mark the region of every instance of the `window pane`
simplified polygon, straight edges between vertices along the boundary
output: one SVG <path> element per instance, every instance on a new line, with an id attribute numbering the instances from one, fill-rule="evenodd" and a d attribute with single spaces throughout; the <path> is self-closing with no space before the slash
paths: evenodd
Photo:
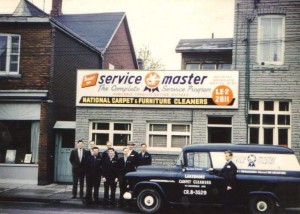
<path id="1" fill-rule="evenodd" d="M 274 102 L 272 101 L 264 101 L 264 110 L 267 111 L 273 111 L 274 109 Z"/>
<path id="2" fill-rule="evenodd" d="M 249 117 L 249 124 L 260 124 L 260 115 L 258 114 L 250 114 Z"/>
<path id="3" fill-rule="evenodd" d="M 106 143 L 109 139 L 109 134 L 103 133 L 105 134 L 94 134 L 96 133 L 92 134 L 92 140 L 95 141 L 96 145 L 106 145 Z"/>
<path id="4" fill-rule="evenodd" d="M 288 115 L 278 115 L 278 124 L 281 125 L 290 125 L 290 116 Z"/>
<path id="5" fill-rule="evenodd" d="M 211 163 L 210 159 L 209 154 L 205 153 L 187 153 L 187 157 L 188 163 L 186 164 L 190 167 L 206 168 L 210 168 L 211 167 Z"/>
<path id="6" fill-rule="evenodd" d="M 109 130 L 109 123 L 93 123 L 93 130 Z"/>
<path id="7" fill-rule="evenodd" d="M 208 124 L 222 124 L 226 125 L 224 124 L 230 125 L 232 124 L 231 119 L 233 118 L 229 117 L 210 117 L 209 115 L 208 120 Z"/>
<path id="8" fill-rule="evenodd" d="M 289 111 L 289 102 L 279 102 L 279 111 Z"/>
<path id="9" fill-rule="evenodd" d="M 150 131 L 167 131 L 167 124 L 150 124 Z"/>
<path id="10" fill-rule="evenodd" d="M 74 148 L 75 136 L 75 130 L 70 129 L 66 129 L 61 131 L 62 141 L 62 146 L 60 147 L 65 148 Z"/>
<path id="11" fill-rule="evenodd" d="M 218 69 L 223 70 L 231 70 L 231 64 L 219 64 L 218 67 Z"/>
<path id="12" fill-rule="evenodd" d="M 202 64 L 202 70 L 215 70 L 216 68 L 216 64 Z"/>
<path id="13" fill-rule="evenodd" d="M 172 148 L 182 148 L 184 146 L 189 144 L 189 136 L 172 136 L 171 145 Z"/>
<path id="14" fill-rule="evenodd" d="M 18 66 L 17 65 L 16 63 L 10 63 L 10 71 L 17 71 Z"/>
<path id="15" fill-rule="evenodd" d="M 5 36 L 0 36 L 0 71 L 6 71 L 6 59 L 7 55 L 6 57 L 7 51 L 7 37 Z"/>
<path id="16" fill-rule="evenodd" d="M 150 146 L 153 147 L 166 147 L 167 145 L 167 136 L 165 135 L 151 135 L 149 136 L 150 140 Z"/>
<path id="17" fill-rule="evenodd" d="M 250 138 L 250 144 L 259 144 L 259 128 L 250 128 L 250 134 L 249 132 Z"/>
<path id="18" fill-rule="evenodd" d="M 273 129 L 269 129 L 268 128 L 264 129 L 264 144 L 267 144 L 272 145 L 273 143 Z"/>
<path id="19" fill-rule="evenodd" d="M 278 144 L 284 146 L 288 146 L 288 129 L 279 129 L 278 132 L 279 130 L 278 137 Z"/>
<path id="20" fill-rule="evenodd" d="M 116 123 L 114 125 L 114 130 L 131 130 L 131 124 Z"/>
<path id="21" fill-rule="evenodd" d="M 259 110 L 259 101 L 250 101 L 250 110 Z"/>
<path id="22" fill-rule="evenodd" d="M 130 134 L 114 134 L 113 137 L 113 145 L 116 146 L 126 146 L 127 144 L 128 141 L 129 143 L 130 139 Z"/>
<path id="23" fill-rule="evenodd" d="M 190 126 L 188 125 L 172 125 L 172 132 L 189 132 L 190 130 Z"/>
<path id="24" fill-rule="evenodd" d="M 26 154 L 30 154 L 31 152 L 31 128 L 32 122 L 30 121 L 0 121 L 0 147 L 1 145 L 0 154 L 0 162 L 5 162 L 6 151 L 9 150 L 16 150 L 16 154 L 15 163 L 23 163 L 25 155 Z"/>
<path id="25" fill-rule="evenodd" d="M 274 125 L 275 123 L 275 115 L 263 115 L 263 124 L 266 125 Z"/>
<path id="26" fill-rule="evenodd" d="M 200 64 L 186 64 L 186 70 L 200 70 Z"/>
<path id="27" fill-rule="evenodd" d="M 231 143 L 231 128 L 213 127 L 208 127 L 208 143 Z"/>

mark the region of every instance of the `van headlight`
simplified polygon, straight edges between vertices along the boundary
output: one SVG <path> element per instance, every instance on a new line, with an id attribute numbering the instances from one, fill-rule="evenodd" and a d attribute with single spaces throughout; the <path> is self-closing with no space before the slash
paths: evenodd
<path id="1" fill-rule="evenodd" d="M 126 192 L 123 194 L 123 198 L 128 200 L 132 199 L 132 194 L 130 192 Z"/>

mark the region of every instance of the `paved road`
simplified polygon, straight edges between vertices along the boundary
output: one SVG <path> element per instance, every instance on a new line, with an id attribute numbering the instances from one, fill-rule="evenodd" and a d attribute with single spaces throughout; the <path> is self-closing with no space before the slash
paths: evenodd
<path id="1" fill-rule="evenodd" d="M 89 208 L 84 206 L 80 203 L 75 204 L 65 203 L 48 203 L 26 202 L 13 202 L 9 201 L 3 202 L 3 200 L 0 204 L 0 213 L 3 214 L 81 214 L 85 213 L 90 214 L 135 214 L 141 213 L 134 207 L 120 208 L 116 208 L 110 207 L 104 208 L 101 206 L 93 207 Z M 214 207 L 195 207 L 191 208 L 183 207 L 170 207 L 161 213 L 183 214 L 181 213 L 196 214 L 217 214 L 222 213 L 220 208 Z M 299 211 L 289 211 L 287 212 L 279 211 L 275 214 L 299 214 Z M 247 214 L 247 210 L 241 209 L 238 214 Z"/>

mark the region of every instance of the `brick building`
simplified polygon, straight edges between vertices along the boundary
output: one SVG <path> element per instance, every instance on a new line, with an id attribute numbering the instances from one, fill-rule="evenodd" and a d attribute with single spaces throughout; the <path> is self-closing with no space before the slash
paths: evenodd
<path id="1" fill-rule="evenodd" d="M 13 14 L 1 14 L 0 19 L 0 124 L 1 135 L 0 148 L 0 167 L 1 173 L 0 180 L 6 182 L 30 183 L 47 184 L 58 180 L 60 173 L 58 166 L 70 170 L 67 155 L 62 158 L 65 148 L 74 148 L 75 132 L 75 105 L 76 75 L 77 69 L 83 68 L 96 69 L 108 69 L 112 67 L 122 69 L 137 69 L 137 64 L 125 13 L 111 13 L 68 15 L 62 15 L 62 0 L 54 0 L 51 15 L 45 13 L 27 0 L 21 0 Z"/>
<path id="2" fill-rule="evenodd" d="M 280 1 L 276 0 L 235 0 L 235 12 L 233 56 L 233 64 L 232 68 L 240 71 L 240 111 L 246 119 L 244 123 L 239 128 L 240 133 L 246 133 L 244 139 L 251 144 L 266 144 L 287 146 L 293 149 L 300 158 L 300 146 L 299 142 L 300 138 L 300 112 L 299 61 L 299 53 L 300 41 L 299 24 L 300 2 L 291 0 Z"/>
<path id="3" fill-rule="evenodd" d="M 259 0 L 235 0 L 235 9 L 234 39 L 208 39 L 180 40 L 175 51 L 182 54 L 182 70 L 222 70 L 223 64 L 225 64 L 226 69 L 239 71 L 239 105 L 238 109 L 225 112 L 219 111 L 212 113 L 208 110 L 202 110 L 202 115 L 208 115 L 204 120 L 209 121 L 209 114 L 219 115 L 233 119 L 231 124 L 232 130 L 226 130 L 231 133 L 231 143 L 267 144 L 285 146 L 293 149 L 299 158 L 299 97 L 299 49 L 300 45 L 298 25 L 299 17 L 299 2 L 295 1 Z M 200 130 L 204 130 L 204 139 L 209 136 L 209 126 L 204 124 Z M 222 132 L 216 133 L 217 136 L 222 136 Z M 219 120 L 216 125 L 222 125 Z M 229 71 L 221 71 L 225 73 Z"/>

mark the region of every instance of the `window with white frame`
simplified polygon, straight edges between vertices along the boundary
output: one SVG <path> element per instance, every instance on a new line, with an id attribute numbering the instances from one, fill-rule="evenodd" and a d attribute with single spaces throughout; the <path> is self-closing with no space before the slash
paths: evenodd
<path id="1" fill-rule="evenodd" d="M 20 46 L 20 37 L 19 35 L 9 34 L 1 34 L 0 32 L 0 75 L 1 73 L 10 74 L 17 74 L 19 71 L 19 66 Z"/>
<path id="2" fill-rule="evenodd" d="M 216 68 L 216 64 L 212 63 L 203 63 L 202 66 L 202 70 L 215 70 Z"/>
<path id="3" fill-rule="evenodd" d="M 198 63 L 187 63 L 186 66 L 186 70 L 200 70 L 200 66 L 202 66 Z"/>
<path id="4" fill-rule="evenodd" d="M 149 145 L 150 147 L 177 148 L 181 148 L 186 145 L 190 144 L 191 136 L 191 126 L 192 125 L 183 123 L 184 124 L 176 123 L 149 123 L 148 126 L 148 139 Z"/>
<path id="5" fill-rule="evenodd" d="M 284 61 L 284 48 L 285 26 L 285 20 L 284 16 L 276 15 L 265 15 L 263 16 L 259 16 L 258 23 L 258 63 L 263 65 L 266 64 L 282 65 Z"/>
<path id="6" fill-rule="evenodd" d="M 126 146 L 128 142 L 132 139 L 132 125 L 131 123 L 123 122 L 102 122 L 98 121 L 96 122 L 91 122 L 90 125 L 90 140 L 91 138 L 94 142 L 95 140 L 96 145 L 106 145 L 107 140 L 108 141 L 112 142 L 114 146 Z"/>
<path id="7" fill-rule="evenodd" d="M 249 135 L 248 137 L 250 144 L 266 144 L 275 145 L 290 146 L 291 136 L 291 112 L 290 107 L 291 103 L 288 101 L 256 101 L 252 100 L 254 101 L 250 101 L 249 110 Z"/>
<path id="8" fill-rule="evenodd" d="M 207 127 L 208 143 L 231 143 L 232 141 L 232 117 L 224 116 L 208 116 L 207 119 Z"/>
<path id="9" fill-rule="evenodd" d="M 226 63 L 222 63 L 218 64 L 218 69 L 221 70 L 231 70 L 231 66 L 233 65 Z"/>

